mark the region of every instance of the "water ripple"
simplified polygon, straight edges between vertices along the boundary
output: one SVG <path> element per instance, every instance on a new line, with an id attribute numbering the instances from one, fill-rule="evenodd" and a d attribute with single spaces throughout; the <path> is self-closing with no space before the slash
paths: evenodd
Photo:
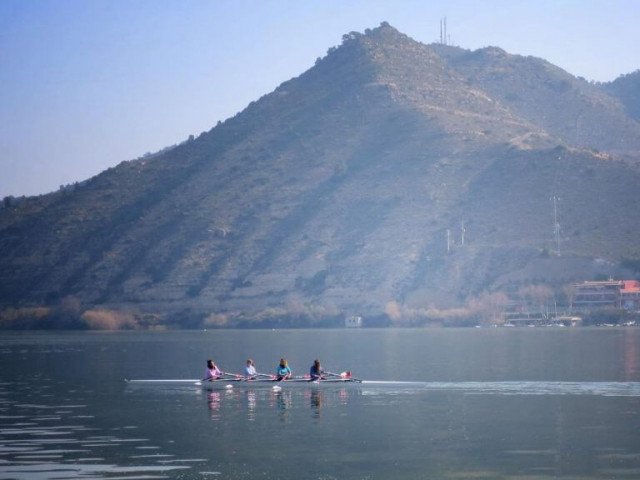
<path id="1" fill-rule="evenodd" d="M 378 381 L 364 381 L 363 386 L 363 394 L 393 393 L 398 394 L 415 393 L 423 391 L 458 391 L 470 394 L 512 395 L 582 395 L 605 396 L 640 397 L 640 382 L 572 382 L 550 381 L 507 381 L 485 382 L 412 382 Z"/>
<path id="2" fill-rule="evenodd" d="M 45 385 L 40 380 L 37 391 L 18 384 L 2 383 L 4 388 L 0 390 L 0 404 L 4 405 L 0 419 L 0 480 L 24 480 L 121 479 L 125 480 L 164 478 L 174 477 L 172 473 L 191 469 L 193 463 L 201 462 L 201 459 L 177 459 L 168 454 L 162 454 L 159 447 L 149 444 L 149 438 L 130 437 L 126 434 L 137 431 L 137 425 L 128 425 L 109 429 L 118 431 L 118 435 L 109 435 L 94 424 L 99 417 L 89 412 L 79 413 L 89 408 L 87 404 L 56 400 L 55 397 L 38 394 Z M 158 453 L 142 455 L 134 454 L 140 450 L 153 450 Z"/>

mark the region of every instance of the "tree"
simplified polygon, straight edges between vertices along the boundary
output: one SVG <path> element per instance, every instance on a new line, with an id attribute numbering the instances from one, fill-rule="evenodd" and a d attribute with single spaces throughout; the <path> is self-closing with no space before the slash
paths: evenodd
<path id="1" fill-rule="evenodd" d="M 550 299 L 554 297 L 553 289 L 545 285 L 527 285 L 522 287 L 518 291 L 518 295 L 526 306 L 531 310 L 538 309 L 543 317 L 548 317 L 548 303 Z"/>
<path id="2" fill-rule="evenodd" d="M 476 311 L 479 317 L 479 323 L 501 324 L 504 323 L 504 311 L 509 299 L 504 292 L 495 292 L 485 294 L 478 298 L 474 299 L 470 302 L 470 308 L 474 311 Z"/>

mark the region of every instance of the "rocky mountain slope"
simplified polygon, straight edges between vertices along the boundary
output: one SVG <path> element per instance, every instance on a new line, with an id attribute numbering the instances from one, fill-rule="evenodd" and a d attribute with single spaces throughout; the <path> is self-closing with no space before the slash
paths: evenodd
<path id="1" fill-rule="evenodd" d="M 448 64 L 465 78 L 470 85 L 485 92 L 493 99 L 508 107 L 511 111 L 555 136 L 564 143 L 572 146 L 620 153 L 640 151 L 640 125 L 626 114 L 619 101 L 586 80 L 575 77 L 542 59 L 509 54 L 499 48 L 489 47 L 472 52 L 449 46 L 433 46 L 447 60 Z"/>
<path id="2" fill-rule="evenodd" d="M 640 120 L 640 69 L 634 72 L 626 75 L 622 75 L 612 82 L 606 83 L 601 85 L 604 91 L 619 99 L 623 105 L 627 114 L 637 121 Z"/>
<path id="3" fill-rule="evenodd" d="M 284 316 L 302 323 L 353 314 L 384 316 L 390 303 L 411 308 L 454 308 L 481 294 L 545 280 L 554 285 L 599 274 L 617 274 L 619 259 L 640 257 L 639 168 L 627 160 L 640 158 L 640 125 L 617 98 L 539 59 L 514 56 L 494 48 L 472 52 L 450 47 L 419 44 L 385 23 L 378 28 L 348 35 L 311 69 L 249 105 L 244 111 L 207 132 L 155 157 L 124 162 L 72 189 L 22 200 L 6 199 L 0 213 L 0 300 L 1 306 L 54 305 L 69 297 L 86 306 L 159 314 L 185 327 L 249 322 Z M 553 196 L 559 209 L 560 236 L 554 237 Z"/>

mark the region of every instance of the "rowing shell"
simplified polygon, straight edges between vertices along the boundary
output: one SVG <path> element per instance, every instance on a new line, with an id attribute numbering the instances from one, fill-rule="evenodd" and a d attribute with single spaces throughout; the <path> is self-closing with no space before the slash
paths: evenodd
<path id="1" fill-rule="evenodd" d="M 231 389 L 235 387 L 264 388 L 264 387 L 271 388 L 278 390 L 284 386 L 312 386 L 362 383 L 362 380 L 353 378 L 328 378 L 317 380 L 311 380 L 307 377 L 295 377 L 279 381 L 277 379 L 265 378 L 250 379 L 240 378 L 221 378 L 208 380 L 188 379 L 177 379 L 129 380 L 126 383 L 139 385 L 176 384 L 189 384 L 199 386 L 206 389 Z"/>
<path id="2" fill-rule="evenodd" d="M 361 383 L 362 381 L 358 379 L 348 378 L 329 378 L 317 380 L 311 380 L 307 377 L 295 377 L 279 381 L 275 379 L 246 379 L 242 378 L 234 379 L 217 379 L 199 382 L 203 388 L 209 389 L 226 388 L 238 386 L 249 387 L 271 387 L 275 389 L 284 386 L 304 386 L 331 385 L 351 383 Z"/>

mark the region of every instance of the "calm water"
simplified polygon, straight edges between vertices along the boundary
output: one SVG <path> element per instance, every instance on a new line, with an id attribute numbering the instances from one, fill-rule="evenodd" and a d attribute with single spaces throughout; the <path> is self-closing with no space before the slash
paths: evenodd
<path id="1" fill-rule="evenodd" d="M 510 479 L 640 479 L 640 329 L 541 329 L 487 329 L 238 331 L 138 333 L 0 334 L 0 479 L 153 479 Z M 278 393 L 267 387 L 206 391 L 192 384 L 129 385 L 124 379 L 197 379 L 203 374 L 205 360 L 212 357 L 226 370 L 240 370 L 249 355 L 256 361 L 258 370 L 271 373 L 281 355 L 288 358 L 295 373 L 305 373 L 314 357 L 319 357 L 328 371 L 350 370 L 359 377 L 384 382 L 358 385 L 285 387 Z"/>

